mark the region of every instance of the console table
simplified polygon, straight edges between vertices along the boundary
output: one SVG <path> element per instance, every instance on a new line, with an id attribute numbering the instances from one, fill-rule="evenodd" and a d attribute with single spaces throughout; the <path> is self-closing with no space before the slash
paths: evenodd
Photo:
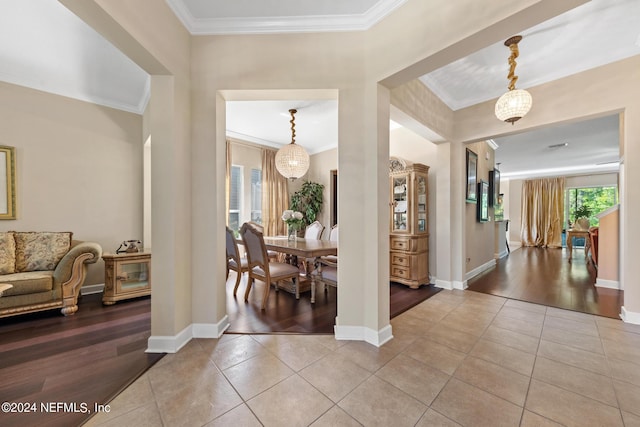
<path id="1" fill-rule="evenodd" d="M 569 229 L 565 232 L 567 237 L 566 239 L 568 254 L 568 260 L 572 260 L 573 240 L 574 237 L 585 237 L 585 245 L 584 249 L 585 253 L 585 258 L 587 257 L 590 244 L 590 238 L 588 230 L 583 230 Z"/>

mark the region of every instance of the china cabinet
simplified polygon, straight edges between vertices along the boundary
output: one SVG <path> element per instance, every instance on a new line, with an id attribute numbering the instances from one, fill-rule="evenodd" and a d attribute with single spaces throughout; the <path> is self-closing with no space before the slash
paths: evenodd
<path id="1" fill-rule="evenodd" d="M 416 163 L 405 167 L 393 167 L 390 174 L 391 208 L 390 239 L 390 280 L 415 288 L 423 284 L 429 284 L 428 251 L 428 173 L 429 167 L 422 164 Z"/>
<path id="2" fill-rule="evenodd" d="M 147 252 L 135 252 L 137 253 L 104 254 L 103 259 L 105 263 L 105 286 L 102 301 L 104 305 L 111 305 L 120 300 L 149 295 L 151 294 L 151 281 L 150 277 L 151 267 L 151 253 Z"/>

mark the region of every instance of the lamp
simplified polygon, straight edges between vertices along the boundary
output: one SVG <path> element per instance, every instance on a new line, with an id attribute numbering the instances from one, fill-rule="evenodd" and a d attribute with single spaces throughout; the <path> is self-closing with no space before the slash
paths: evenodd
<path id="1" fill-rule="evenodd" d="M 292 135 L 291 143 L 279 149 L 275 157 L 276 168 L 281 175 L 292 180 L 299 178 L 305 174 L 309 167 L 309 156 L 303 147 L 295 144 L 295 119 L 294 114 L 298 111 L 290 108 L 291 120 L 290 119 Z"/>
<path id="2" fill-rule="evenodd" d="M 532 104 L 532 96 L 525 90 L 521 90 L 515 89 L 515 84 L 518 78 L 515 74 L 516 61 L 515 60 L 519 55 L 518 44 L 521 40 L 523 36 L 517 35 L 506 40 L 504 44 L 510 48 L 511 54 L 508 60 L 510 67 L 507 78 L 511 81 L 508 87 L 509 91 L 502 95 L 495 104 L 495 114 L 498 119 L 512 124 L 527 114 L 531 108 Z"/>

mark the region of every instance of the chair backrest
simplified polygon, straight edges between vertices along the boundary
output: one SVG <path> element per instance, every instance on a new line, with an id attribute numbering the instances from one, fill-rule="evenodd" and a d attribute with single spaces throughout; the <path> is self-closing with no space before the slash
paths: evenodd
<path id="1" fill-rule="evenodd" d="M 263 225 L 253 221 L 250 221 L 249 224 L 251 224 L 255 229 L 264 234 L 264 229 Z"/>
<path id="2" fill-rule="evenodd" d="M 338 223 L 331 228 L 329 236 L 329 241 L 332 241 L 337 242 L 338 240 Z"/>
<path id="3" fill-rule="evenodd" d="M 310 239 L 319 240 L 325 227 L 317 220 L 307 226 L 305 231 L 304 238 L 306 239 Z"/>
<path id="4" fill-rule="evenodd" d="M 232 230 L 228 227 L 226 227 L 226 257 L 227 261 L 232 258 L 238 264 L 236 265 L 240 265 L 240 258 L 238 249 L 234 234 Z"/>
<path id="5" fill-rule="evenodd" d="M 262 268 L 266 272 L 268 268 L 269 259 L 268 258 L 262 232 L 254 224 L 248 223 L 244 223 L 240 231 L 244 244 L 249 266 L 251 268 L 258 266 Z"/>

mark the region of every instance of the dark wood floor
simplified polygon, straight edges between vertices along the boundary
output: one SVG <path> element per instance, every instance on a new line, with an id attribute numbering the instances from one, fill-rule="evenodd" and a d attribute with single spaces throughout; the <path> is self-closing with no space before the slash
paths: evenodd
<path id="1" fill-rule="evenodd" d="M 294 295 L 282 290 L 276 293 L 272 287 L 267 305 L 264 311 L 260 309 L 264 286 L 263 282 L 257 282 L 252 288 L 248 302 L 244 302 L 244 293 L 246 281 L 246 274 L 239 287 L 238 296 L 234 298 L 232 293 L 235 282 L 235 272 L 231 272 L 227 284 L 227 312 L 230 322 L 230 326 L 226 333 L 320 333 L 333 334 L 337 308 L 336 289 L 328 286 L 326 294 L 320 287 L 316 292 L 316 303 L 310 304 L 310 292 L 302 293 L 300 300 L 296 300 Z M 392 318 L 430 297 L 441 290 L 432 286 L 422 286 L 418 289 L 412 289 L 401 284 L 391 283 L 390 288 L 390 314 Z"/>
<path id="2" fill-rule="evenodd" d="M 0 402 L 35 403 L 37 411 L 30 413 L 0 413 L 0 426 L 78 426 L 91 415 L 84 412 L 83 404 L 87 405 L 87 410 L 93 411 L 95 403 L 104 404 L 108 402 L 163 356 L 163 354 L 146 354 L 147 340 L 150 335 L 150 297 L 120 302 L 112 306 L 102 306 L 100 294 L 82 296 L 77 314 L 67 317 L 61 316 L 58 310 L 0 319 Z M 45 413 L 40 406 L 40 402 L 60 402 L 73 405 L 57 408 L 60 412 Z"/>
<path id="3" fill-rule="evenodd" d="M 623 301 L 623 291 L 595 287 L 596 272 L 592 264 L 587 262 L 582 251 L 574 248 L 574 255 L 571 261 L 568 260 L 566 249 L 551 249 L 524 247 L 511 252 L 508 257 L 500 259 L 495 267 L 475 277 L 468 282 L 469 290 L 481 292 L 539 304 L 609 317 L 618 319 Z"/>

